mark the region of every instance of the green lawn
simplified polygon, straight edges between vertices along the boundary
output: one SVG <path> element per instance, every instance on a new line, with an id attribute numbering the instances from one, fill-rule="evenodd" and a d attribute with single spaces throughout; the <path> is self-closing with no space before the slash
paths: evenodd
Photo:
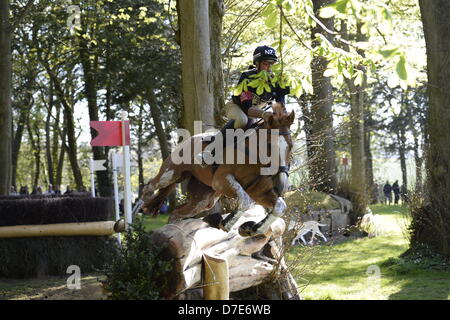
<path id="1" fill-rule="evenodd" d="M 145 229 L 148 231 L 154 230 L 159 228 L 167 224 L 169 216 L 168 214 L 160 214 L 154 217 L 146 215 L 141 216 L 144 222 Z"/>
<path id="2" fill-rule="evenodd" d="M 386 299 L 450 299 L 450 269 L 437 270 L 414 264 L 399 263 L 398 257 L 409 247 L 403 231 L 407 221 L 405 217 L 406 208 L 401 206 L 391 206 L 377 205 L 372 207 L 373 214 L 380 214 L 382 234 L 374 238 L 364 238 L 348 241 L 333 245 L 328 244 L 311 247 L 296 246 L 289 251 L 288 260 L 293 267 L 293 273 L 296 278 L 305 299 L 334 299 L 338 300 L 351 299 L 365 300 Z"/>

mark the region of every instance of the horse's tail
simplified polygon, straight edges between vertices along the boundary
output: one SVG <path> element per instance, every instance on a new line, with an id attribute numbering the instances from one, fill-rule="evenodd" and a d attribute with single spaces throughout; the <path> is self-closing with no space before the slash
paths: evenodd
<path id="1" fill-rule="evenodd" d="M 159 189 L 158 191 L 152 198 L 149 202 L 145 204 L 147 214 L 151 214 L 152 216 L 156 216 L 160 210 L 164 202 L 170 193 L 175 189 L 176 185 L 176 183 L 174 183 L 164 188 Z"/>

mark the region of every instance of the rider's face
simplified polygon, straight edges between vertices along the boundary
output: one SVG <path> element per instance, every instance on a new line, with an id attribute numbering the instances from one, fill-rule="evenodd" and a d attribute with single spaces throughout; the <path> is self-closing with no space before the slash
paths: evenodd
<path id="1" fill-rule="evenodd" d="M 266 60 L 257 63 L 257 67 L 260 71 L 262 70 L 270 72 L 271 71 L 271 67 L 273 66 L 275 62 L 271 60 Z"/>

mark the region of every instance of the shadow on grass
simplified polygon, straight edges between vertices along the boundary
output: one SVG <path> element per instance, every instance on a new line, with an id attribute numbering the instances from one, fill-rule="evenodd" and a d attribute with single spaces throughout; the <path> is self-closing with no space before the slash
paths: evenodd
<path id="1" fill-rule="evenodd" d="M 408 275 L 408 280 L 404 282 L 400 291 L 392 294 L 387 298 L 390 300 L 448 300 L 450 297 L 450 273 L 437 272 L 433 272 L 430 274 L 424 274 L 426 271 L 412 275 Z"/>

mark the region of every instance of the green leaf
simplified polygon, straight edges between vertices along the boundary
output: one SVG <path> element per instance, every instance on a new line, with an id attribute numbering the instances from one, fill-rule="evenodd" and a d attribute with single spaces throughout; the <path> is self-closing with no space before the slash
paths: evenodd
<path id="1" fill-rule="evenodd" d="M 401 80 L 407 80 L 407 79 L 406 60 L 404 56 L 400 56 L 400 58 L 396 66 L 396 71 L 398 75 Z"/>
<path id="2" fill-rule="evenodd" d="M 272 4 L 269 4 L 261 13 L 261 14 L 263 17 L 267 17 L 275 11 L 276 11 L 276 7 Z"/>
<path id="3" fill-rule="evenodd" d="M 389 59 L 398 54 L 398 48 L 387 48 L 385 49 L 381 49 L 378 51 L 384 58 Z"/>
<path id="4" fill-rule="evenodd" d="M 277 23 L 278 13 L 275 9 L 265 20 L 265 23 L 268 28 L 273 28 L 277 26 Z"/>
<path id="5" fill-rule="evenodd" d="M 258 87 L 256 93 L 257 95 L 261 95 L 264 91 L 264 85 L 262 82 Z"/>
<path id="6" fill-rule="evenodd" d="M 261 81 L 260 79 L 255 79 L 251 81 L 248 83 L 248 87 L 249 86 L 253 88 L 257 88 L 260 85 Z"/>
<path id="7" fill-rule="evenodd" d="M 237 96 L 241 94 L 243 90 L 243 85 L 244 85 L 242 81 L 234 90 L 233 92 L 234 96 Z"/>

